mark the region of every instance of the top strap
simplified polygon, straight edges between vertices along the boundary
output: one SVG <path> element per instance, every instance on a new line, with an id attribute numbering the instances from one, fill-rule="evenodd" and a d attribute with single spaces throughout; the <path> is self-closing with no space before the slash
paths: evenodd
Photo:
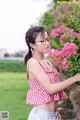
<path id="1" fill-rule="evenodd" d="M 47 60 L 46 60 L 49 66 L 53 69 L 53 67 L 51 63 Z"/>

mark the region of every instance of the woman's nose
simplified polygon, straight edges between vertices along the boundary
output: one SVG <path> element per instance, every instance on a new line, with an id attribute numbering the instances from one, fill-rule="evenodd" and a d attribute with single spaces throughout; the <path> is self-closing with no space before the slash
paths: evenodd
<path id="1" fill-rule="evenodd" d="M 49 45 L 50 43 L 50 42 L 46 40 L 46 45 Z"/>

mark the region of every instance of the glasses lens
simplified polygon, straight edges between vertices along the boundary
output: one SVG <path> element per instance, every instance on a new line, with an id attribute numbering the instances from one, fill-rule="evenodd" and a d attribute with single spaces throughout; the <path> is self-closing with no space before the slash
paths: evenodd
<path id="1" fill-rule="evenodd" d="M 45 45 L 47 41 L 49 44 L 50 42 L 50 40 L 48 39 L 44 40 L 38 41 L 35 42 L 41 42 L 42 45 Z"/>
<path id="2" fill-rule="evenodd" d="M 42 45 L 46 44 L 46 41 L 45 40 L 40 42 L 42 43 L 40 44 L 44 44 Z"/>

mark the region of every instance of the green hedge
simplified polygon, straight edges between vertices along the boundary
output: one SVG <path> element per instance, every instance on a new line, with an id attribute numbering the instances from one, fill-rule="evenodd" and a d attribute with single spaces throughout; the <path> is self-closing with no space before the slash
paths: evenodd
<path id="1" fill-rule="evenodd" d="M 0 72 L 26 72 L 26 68 L 24 62 L 22 61 L 0 61 Z"/>

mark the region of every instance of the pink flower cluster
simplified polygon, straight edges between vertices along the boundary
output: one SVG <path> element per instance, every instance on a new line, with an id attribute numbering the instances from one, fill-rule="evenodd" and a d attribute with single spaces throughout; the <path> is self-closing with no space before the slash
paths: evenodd
<path id="1" fill-rule="evenodd" d="M 66 34 L 65 33 L 60 36 L 60 41 L 61 41 L 66 38 Z"/>
<path id="2" fill-rule="evenodd" d="M 66 58 L 70 58 L 71 55 L 75 55 L 77 51 L 78 47 L 79 46 L 77 46 L 73 43 L 66 42 L 64 45 L 64 46 L 61 51 L 63 57 L 64 55 Z"/>
<path id="3" fill-rule="evenodd" d="M 49 54 L 52 59 L 53 62 L 55 66 L 56 66 L 60 69 L 65 69 L 65 71 L 68 67 L 67 60 L 68 59 L 64 58 L 65 57 L 61 55 L 61 51 L 57 50 L 52 51 L 54 52 L 50 52 L 50 54 Z"/>
<path id="4" fill-rule="evenodd" d="M 57 28 L 51 31 L 52 38 L 53 36 L 54 38 L 58 36 L 62 33 L 64 32 L 62 28 Z"/>
<path id="5" fill-rule="evenodd" d="M 64 69 L 67 70 L 68 68 L 68 58 L 72 57 L 70 56 L 76 54 L 77 52 L 78 47 L 73 43 L 66 42 L 64 46 L 61 51 L 57 50 L 57 49 L 53 51 L 50 51 L 49 54 L 50 58 L 51 57 L 54 64 L 56 66 L 60 69 Z"/>
<path id="6" fill-rule="evenodd" d="M 80 40 L 80 34 L 75 32 L 74 33 L 74 29 L 70 29 L 70 33 L 71 35 L 76 37 L 76 38 Z"/>
<path id="7" fill-rule="evenodd" d="M 60 39 L 58 40 L 62 41 L 62 40 L 67 38 L 65 31 L 66 30 L 71 34 L 69 35 L 76 37 L 79 41 L 80 39 L 80 34 L 74 31 L 74 29 L 70 29 L 66 27 L 64 31 L 62 28 L 57 28 L 52 30 L 51 32 L 51 36 L 54 38 L 57 38 L 55 37 L 60 36 Z"/>
<path id="8" fill-rule="evenodd" d="M 56 17 L 61 14 L 58 10 L 55 10 L 55 12 L 54 10 L 52 14 Z"/>
<path id="9" fill-rule="evenodd" d="M 75 29 L 70 29 L 70 33 L 71 35 L 76 37 L 77 35 L 76 31 L 75 33 L 74 30 Z"/>

